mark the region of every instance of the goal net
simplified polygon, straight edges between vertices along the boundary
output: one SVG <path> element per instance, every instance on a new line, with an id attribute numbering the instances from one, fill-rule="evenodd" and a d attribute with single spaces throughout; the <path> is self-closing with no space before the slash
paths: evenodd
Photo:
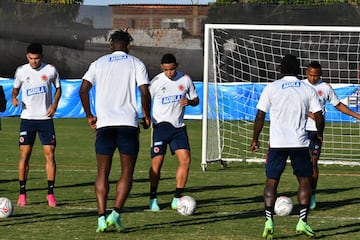
<path id="1" fill-rule="evenodd" d="M 359 111 L 360 98 L 359 94 L 360 34 L 360 27 L 284 26 L 274 25 L 206 24 L 204 42 L 204 75 L 202 157 L 201 163 L 204 171 L 207 167 L 207 163 L 215 161 L 261 161 L 265 159 L 268 141 L 269 114 L 259 140 L 261 145 L 259 150 L 255 155 L 249 151 L 253 130 L 253 123 L 257 111 L 256 106 L 261 93 L 266 84 L 280 78 L 279 67 L 280 59 L 286 54 L 291 53 L 299 58 L 302 72 L 300 79 L 306 78 L 305 71 L 308 64 L 312 61 L 318 61 L 322 66 L 322 79 L 331 84 L 341 101 L 354 111 Z M 339 112 L 332 105 L 326 104 L 326 124 L 321 159 L 320 163 L 360 164 L 360 133 L 359 122 L 355 119 Z"/>

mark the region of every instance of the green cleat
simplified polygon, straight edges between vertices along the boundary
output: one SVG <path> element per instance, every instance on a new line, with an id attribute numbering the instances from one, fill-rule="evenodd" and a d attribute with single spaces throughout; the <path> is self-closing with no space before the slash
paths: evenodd
<path id="1" fill-rule="evenodd" d="M 271 240 L 273 239 L 274 228 L 273 221 L 270 219 L 268 219 L 265 223 L 264 231 L 263 232 L 262 236 L 264 239 Z"/>
<path id="2" fill-rule="evenodd" d="M 153 211 L 159 211 L 160 209 L 160 207 L 158 205 L 157 198 L 153 198 L 155 199 L 150 199 L 149 206 L 150 210 Z"/>
<path id="3" fill-rule="evenodd" d="M 315 194 L 312 194 L 311 196 L 310 207 L 309 205 L 310 210 L 314 210 L 316 207 L 316 199 Z"/>
<path id="4" fill-rule="evenodd" d="M 113 210 L 111 214 L 107 217 L 106 222 L 108 226 L 110 226 L 115 227 L 118 232 L 124 231 L 125 229 L 121 221 L 121 215 L 115 211 Z"/>
<path id="5" fill-rule="evenodd" d="M 178 198 L 174 197 L 171 204 L 171 208 L 175 210 L 177 209 L 177 205 L 179 201 L 180 198 Z"/>
<path id="6" fill-rule="evenodd" d="M 107 226 L 106 221 L 104 216 L 102 216 L 98 218 L 98 227 L 96 231 L 98 233 L 105 232 L 107 230 Z"/>
<path id="7" fill-rule="evenodd" d="M 296 226 L 296 233 L 300 234 L 304 234 L 308 237 L 313 238 L 311 237 L 315 237 L 315 233 L 314 232 L 311 228 L 310 225 L 303 221 L 304 220 L 299 219 L 299 220 Z"/>

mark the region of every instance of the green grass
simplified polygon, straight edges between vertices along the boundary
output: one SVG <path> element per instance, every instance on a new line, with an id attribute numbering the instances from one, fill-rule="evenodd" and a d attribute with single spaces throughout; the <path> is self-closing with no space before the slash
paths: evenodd
<path id="1" fill-rule="evenodd" d="M 148 179 L 150 135 L 150 130 L 141 130 L 141 150 L 136 168 L 134 185 L 125 207 L 123 221 L 129 232 L 124 233 L 110 232 L 100 234 L 95 233 L 97 222 L 97 214 L 93 184 L 96 172 L 96 166 L 94 150 L 94 132 L 89 128 L 85 119 L 55 119 L 58 146 L 56 150 L 57 170 L 57 177 L 55 193 L 58 201 L 58 208 L 48 208 L 46 200 L 46 187 L 45 162 L 38 138 L 31 160 L 31 167 L 27 186 L 28 206 L 22 208 L 16 207 L 11 217 L 0 220 L 0 239 L 212 239 L 261 239 L 264 221 L 263 212 L 263 189 L 265 178 L 263 164 L 230 162 L 225 170 L 221 168 L 219 163 L 209 164 L 206 172 L 202 172 L 200 163 L 201 151 L 201 123 L 197 120 L 187 121 L 192 151 L 192 162 L 189 180 L 187 186 L 187 194 L 193 196 L 197 201 L 198 207 L 195 215 L 184 217 L 169 208 L 175 186 L 175 173 L 177 161 L 173 156 L 167 155 L 163 168 L 158 197 L 162 211 L 156 213 L 147 211 L 149 186 Z M 360 191 L 358 167 L 330 165 L 320 167 L 320 176 L 317 199 L 318 199 L 318 208 L 310 213 L 309 222 L 320 239 L 358 239 L 360 232 Z M 18 196 L 17 165 L 19 154 L 17 143 L 19 122 L 19 118 L 4 118 L 2 122 L 2 131 L 0 131 L 0 196 L 9 197 L 15 204 Z M 284 217 L 275 217 L 275 239 L 305 239 L 305 237 L 296 235 L 295 228 L 297 221 L 296 204 L 292 215 Z M 288 165 L 279 186 L 279 192 L 288 196 L 296 203 L 297 182 Z M 112 171 L 108 208 L 113 208 L 115 182 L 119 175 L 119 158 L 115 154 Z"/>

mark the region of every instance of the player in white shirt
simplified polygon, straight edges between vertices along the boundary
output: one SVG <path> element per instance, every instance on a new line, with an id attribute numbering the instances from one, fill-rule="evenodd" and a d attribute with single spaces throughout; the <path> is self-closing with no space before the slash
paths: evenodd
<path id="1" fill-rule="evenodd" d="M 322 72 L 320 63 L 316 61 L 312 61 L 308 66 L 306 71 L 307 79 L 302 81 L 306 83 L 313 87 L 316 91 L 319 97 L 321 106 L 322 106 L 322 111 L 325 118 L 325 106 L 327 101 L 335 107 L 339 111 L 360 120 L 360 116 L 358 113 L 354 112 L 341 102 L 340 101 L 330 84 L 322 81 L 321 76 Z M 315 195 L 319 176 L 318 161 L 320 157 L 321 152 L 322 142 L 317 140 L 316 135 L 317 129 L 315 123 L 313 114 L 309 111 L 309 118 L 306 127 L 310 141 L 310 149 L 312 160 L 313 165 L 312 186 L 312 192 L 310 205 L 310 209 L 315 209 L 316 205 L 316 197 Z"/>
<path id="2" fill-rule="evenodd" d="M 157 190 L 160 179 L 161 169 L 167 149 L 168 144 L 172 154 L 175 154 L 179 162 L 176 174 L 176 187 L 174 197 L 171 204 L 172 209 L 176 209 L 178 201 L 184 191 L 188 176 L 191 161 L 189 141 L 186 128 L 183 119 L 186 106 L 195 106 L 199 104 L 199 99 L 194 85 L 190 77 L 186 74 L 177 70 L 178 64 L 173 54 L 165 54 L 161 60 L 161 67 L 163 72 L 154 77 L 150 86 L 150 91 L 153 102 L 152 116 L 153 126 L 153 134 L 151 151 L 152 165 L 149 171 L 150 185 L 150 199 L 149 206 L 151 211 L 160 211 L 157 199 Z"/>
<path id="3" fill-rule="evenodd" d="M 140 89 L 142 110 L 144 118 L 143 127 L 148 128 L 151 123 L 150 113 L 151 101 L 151 97 L 148 89 L 149 83 L 148 73 L 143 62 L 132 55 L 128 54 L 131 40 L 133 40 L 130 34 L 126 31 L 119 30 L 110 35 L 110 49 L 112 53 L 101 57 L 92 63 L 83 77 L 82 84 L 80 88 L 80 96 L 87 120 L 91 128 L 96 129 L 96 138 L 95 147 L 97 162 L 97 174 L 95 182 L 95 190 L 98 212 L 98 226 L 96 232 L 103 232 L 107 230 L 109 226 L 113 226 L 120 232 L 123 228 L 121 221 L 121 212 L 132 186 L 134 170 L 139 150 L 139 127 L 136 97 L 137 86 Z M 114 207 L 110 215 L 106 216 L 107 197 L 109 190 L 109 176 L 111 168 L 113 155 L 116 148 L 118 149 L 120 157 L 121 174 L 116 186 L 116 194 Z M 95 97 L 95 113 L 91 112 L 90 106 L 89 91 L 94 86 L 96 90 Z"/>
<path id="4" fill-rule="evenodd" d="M 307 222 L 307 218 L 311 193 L 311 185 L 312 167 L 311 160 L 308 148 L 309 142 L 305 128 L 306 123 L 309 111 L 313 112 L 318 130 L 317 137 L 321 140 L 323 135 L 324 121 L 322 110 L 318 97 L 314 89 L 299 80 L 297 76 L 300 72 L 299 61 L 295 56 L 288 54 L 282 59 L 280 67 L 282 78 L 267 85 L 264 89 L 257 105 L 258 109 L 254 124 L 253 138 L 250 147 L 251 151 L 255 153 L 259 145 L 258 139 L 264 124 L 266 112 L 270 111 L 270 135 L 268 152 L 266 162 L 266 182 L 264 191 L 265 216 L 266 220 L 263 234 L 263 238 L 272 239 L 274 232 L 273 220 L 274 210 L 274 206 L 277 195 L 277 188 L 282 174 L 286 166 L 286 159 L 290 157 L 294 175 L 296 176 L 299 183 L 298 193 L 299 211 L 299 220 L 296 226 L 296 232 L 305 234 L 310 237 L 316 236 Z"/>
<path id="5" fill-rule="evenodd" d="M 18 96 L 21 89 L 21 103 L 22 107 L 19 142 L 20 152 L 19 168 L 18 172 L 19 176 L 20 192 L 17 205 L 22 207 L 26 205 L 26 183 L 29 171 L 29 162 L 37 132 L 43 147 L 46 162 L 46 171 L 48 182 L 48 189 L 47 200 L 50 207 L 56 207 L 56 200 L 54 194 L 54 188 L 56 172 L 55 152 L 56 142 L 54 125 L 52 118 L 56 111 L 61 95 L 61 89 L 59 75 L 55 67 L 49 64 L 41 62 L 43 49 L 41 44 L 33 43 L 28 46 L 26 56 L 28 63 L 18 67 L 15 74 L 15 79 L 12 94 L 12 106 L 19 106 Z M 54 100 L 52 96 L 52 87 L 55 86 Z"/>

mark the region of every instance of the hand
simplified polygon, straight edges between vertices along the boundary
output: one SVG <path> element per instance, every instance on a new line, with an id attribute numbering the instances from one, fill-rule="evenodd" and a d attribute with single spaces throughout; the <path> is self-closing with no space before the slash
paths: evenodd
<path id="1" fill-rule="evenodd" d="M 143 117 L 141 120 L 141 122 L 140 122 L 144 129 L 148 129 L 151 125 L 151 121 L 149 117 L 147 118 Z"/>
<path id="2" fill-rule="evenodd" d="M 180 99 L 180 104 L 181 106 L 185 106 L 189 105 L 189 100 L 185 97 Z"/>
<path id="3" fill-rule="evenodd" d="M 250 149 L 252 153 L 256 153 L 260 145 L 259 141 L 255 141 L 253 140 L 250 146 Z"/>
<path id="4" fill-rule="evenodd" d="M 50 105 L 49 110 L 48 108 L 47 115 L 48 117 L 52 117 L 55 113 L 56 111 L 56 107 L 54 105 Z"/>
<path id="5" fill-rule="evenodd" d="M 12 98 L 12 105 L 16 107 L 19 106 L 19 102 L 17 98 Z"/>
<path id="6" fill-rule="evenodd" d="M 95 117 L 91 115 L 92 116 L 87 117 L 87 120 L 89 125 L 92 129 L 96 129 L 96 127 L 97 117 Z"/>

